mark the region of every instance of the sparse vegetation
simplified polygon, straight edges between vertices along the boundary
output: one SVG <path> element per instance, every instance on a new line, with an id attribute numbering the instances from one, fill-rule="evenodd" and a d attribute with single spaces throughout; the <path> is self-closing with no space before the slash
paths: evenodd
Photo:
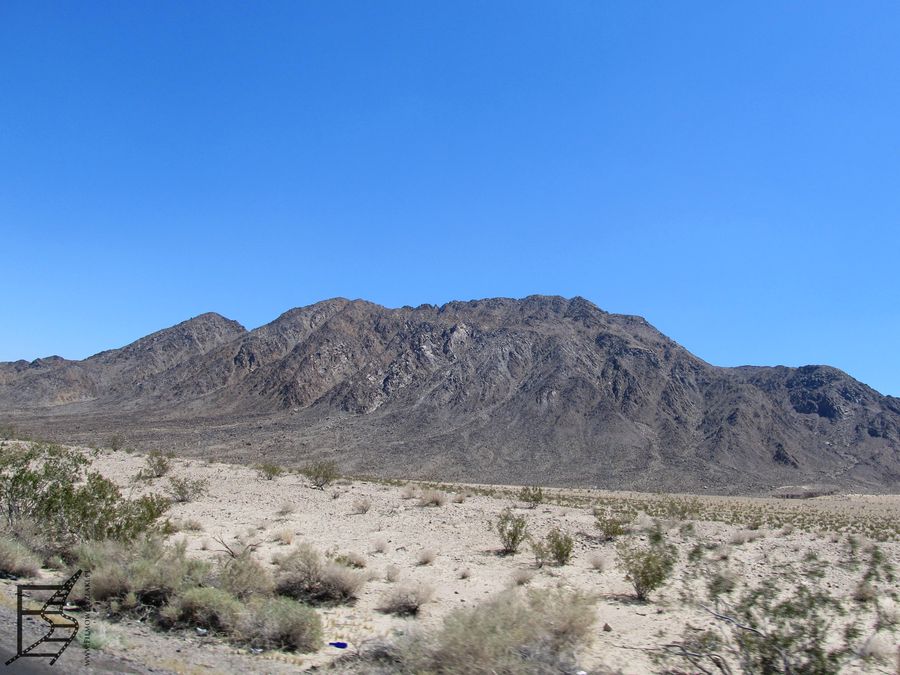
<path id="1" fill-rule="evenodd" d="M 544 501 L 544 494 L 542 488 L 537 486 L 527 486 L 520 489 L 518 496 L 519 500 L 525 503 L 530 509 L 534 509 Z"/>
<path id="2" fill-rule="evenodd" d="M 263 649 L 279 649 L 304 653 L 316 651 L 322 646 L 322 625 L 318 614 L 311 608 L 288 598 L 277 598 L 260 598 L 251 603 L 239 621 L 235 634 L 236 640 L 252 647 Z"/>
<path id="3" fill-rule="evenodd" d="M 171 470 L 173 453 L 164 453 L 157 451 L 151 451 L 147 456 L 145 462 L 145 467 L 139 475 L 142 478 L 148 480 L 165 476 Z"/>
<path id="4" fill-rule="evenodd" d="M 433 550 L 425 549 L 419 553 L 417 560 L 419 566 L 429 565 L 433 563 L 436 558 L 436 554 Z"/>
<path id="5" fill-rule="evenodd" d="M 313 461 L 301 469 L 301 473 L 307 477 L 316 489 L 324 490 L 325 487 L 339 478 L 340 476 L 336 462 L 329 460 Z"/>
<path id="6" fill-rule="evenodd" d="M 510 508 L 505 508 L 498 518 L 496 527 L 501 541 L 502 548 L 502 552 L 506 554 L 515 554 L 527 536 L 527 526 L 526 519 L 522 516 L 514 514 Z"/>
<path id="7" fill-rule="evenodd" d="M 547 549 L 551 558 L 555 564 L 562 566 L 568 563 L 572 555 L 574 544 L 573 538 L 568 534 L 554 527 L 548 534 L 545 540 Z"/>
<path id="8" fill-rule="evenodd" d="M 676 560 L 676 551 L 674 546 L 661 543 L 644 546 L 624 540 L 617 545 L 617 553 L 620 565 L 626 572 L 626 579 L 632 584 L 637 598 L 643 601 L 647 600 L 649 593 L 663 585 L 671 574 Z"/>
<path id="9" fill-rule="evenodd" d="M 311 604 L 338 604 L 347 602 L 355 598 L 365 582 L 365 577 L 343 565 L 332 561 L 324 561 L 319 553 L 309 545 L 302 544 L 289 553 L 275 558 L 278 569 L 276 576 L 276 593 Z"/>
<path id="10" fill-rule="evenodd" d="M 627 534 L 627 527 L 629 521 L 622 517 L 614 515 L 608 511 L 596 509 L 594 512 L 596 526 L 600 531 L 602 539 L 608 541 Z"/>
<path id="11" fill-rule="evenodd" d="M 428 490 L 423 490 L 418 501 L 419 506 L 428 507 L 440 507 L 445 505 L 447 501 L 447 496 L 445 492 L 430 489 Z"/>
<path id="12" fill-rule="evenodd" d="M 15 577 L 31 577 L 37 574 L 41 566 L 41 561 L 38 556 L 18 541 L 9 537 L 0 535 L 0 575 Z"/>
<path id="13" fill-rule="evenodd" d="M 371 509 L 372 503 L 370 499 L 366 497 L 359 497 L 354 500 L 352 507 L 351 513 L 357 515 L 364 515 Z"/>
<path id="14" fill-rule="evenodd" d="M 273 463 L 265 462 L 256 465 L 255 468 L 261 479 L 268 480 L 273 480 L 284 473 L 284 469 L 279 465 Z"/>
<path id="15" fill-rule="evenodd" d="M 168 491 L 173 501 L 177 503 L 185 503 L 194 501 L 203 497 L 208 492 L 209 482 L 207 479 L 194 479 L 171 476 L 169 479 L 169 486 Z"/>
<path id="16" fill-rule="evenodd" d="M 421 606 L 430 601 L 434 593 L 433 587 L 419 583 L 417 584 L 405 584 L 388 591 L 383 598 L 379 608 L 381 612 L 405 616 L 412 616 L 419 613 Z"/>

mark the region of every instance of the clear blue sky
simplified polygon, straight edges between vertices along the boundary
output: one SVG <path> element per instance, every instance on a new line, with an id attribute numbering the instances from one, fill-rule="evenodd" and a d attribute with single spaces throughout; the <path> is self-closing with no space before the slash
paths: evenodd
<path id="1" fill-rule="evenodd" d="M 715 365 L 832 363 L 885 393 L 900 395 L 900 275 L 900 5 L 896 2 L 381 2 L 76 2 L 1 0 L 0 19 L 0 361 L 57 354 L 78 359 L 206 311 L 217 311 L 254 328 L 289 308 L 336 296 L 365 298 L 388 306 L 537 293 L 584 296 L 608 311 L 638 314 Z"/>

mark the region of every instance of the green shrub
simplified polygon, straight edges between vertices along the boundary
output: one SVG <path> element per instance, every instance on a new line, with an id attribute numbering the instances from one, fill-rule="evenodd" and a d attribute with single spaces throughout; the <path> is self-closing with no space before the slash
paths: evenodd
<path id="1" fill-rule="evenodd" d="M 529 508 L 534 509 L 545 500 L 542 488 L 537 486 L 526 486 L 521 489 L 518 494 L 519 500 L 527 504 Z"/>
<path id="2" fill-rule="evenodd" d="M 201 627 L 218 632 L 229 633 L 236 627 L 242 608 L 241 603 L 227 591 L 212 587 L 195 587 L 187 589 L 183 594 L 176 597 L 165 613 L 176 624 Z"/>
<path id="3" fill-rule="evenodd" d="M 41 566 L 41 559 L 28 548 L 16 540 L 6 536 L 0 536 L 0 574 L 15 577 L 31 577 L 37 574 Z"/>
<path id="4" fill-rule="evenodd" d="M 527 525 L 525 517 L 514 514 L 512 510 L 508 507 L 499 515 L 497 523 L 497 531 L 501 541 L 503 553 L 512 554 L 517 552 L 521 544 L 527 538 Z"/>
<path id="5" fill-rule="evenodd" d="M 175 456 L 171 453 L 162 453 L 158 451 L 151 451 L 147 456 L 145 462 L 145 467 L 142 472 L 141 476 L 147 479 L 160 478 L 164 476 L 170 471 L 172 464 L 172 458 Z"/>
<path id="6" fill-rule="evenodd" d="M 169 493 L 174 501 L 178 503 L 187 503 L 203 497 L 208 492 L 209 481 L 205 479 L 199 479 L 181 478 L 173 476 L 169 478 Z"/>
<path id="7" fill-rule="evenodd" d="M 0 457 L 0 501 L 9 529 L 14 532 L 23 525 L 39 522 L 48 545 L 59 551 L 88 539 L 114 539 L 129 540 L 153 528 L 158 518 L 168 507 L 168 500 L 158 495 L 149 495 L 133 500 L 125 499 L 116 485 L 96 472 L 88 469 L 90 461 L 79 452 L 58 446 L 36 444 L 24 450 L 3 453 Z"/>
<path id="8" fill-rule="evenodd" d="M 302 544 L 286 555 L 280 556 L 275 560 L 278 570 L 275 581 L 275 589 L 277 593 L 311 604 L 337 604 L 347 602 L 355 598 L 365 582 L 365 576 L 338 563 L 323 560 L 319 553 L 308 545 Z"/>
<path id="9" fill-rule="evenodd" d="M 559 530 L 558 528 L 554 528 L 548 535 L 546 539 L 546 544 L 550 557 L 556 564 L 561 566 L 568 563 L 572 555 L 574 544 L 573 538 L 568 534 Z"/>
<path id="10" fill-rule="evenodd" d="M 627 533 L 628 520 L 605 511 L 595 510 L 595 524 L 601 533 L 602 539 L 607 541 L 612 540 Z"/>
<path id="11" fill-rule="evenodd" d="M 312 483 L 315 488 L 324 490 L 325 487 L 340 477 L 337 464 L 336 462 L 329 460 L 311 462 L 301 469 L 301 473 L 307 477 Z"/>
<path id="12" fill-rule="evenodd" d="M 322 645 L 322 627 L 320 618 L 313 609 L 288 598 L 268 598 L 254 600 L 244 613 L 238 623 L 234 638 L 255 648 L 270 649 L 280 649 L 304 653 L 317 651 Z"/>
<path id="13" fill-rule="evenodd" d="M 236 597 L 243 600 L 252 596 L 269 594 L 273 591 L 274 583 L 270 573 L 260 562 L 253 557 L 252 553 L 248 550 L 233 558 L 227 557 L 221 564 L 218 574 L 218 585 Z"/>
<path id="14" fill-rule="evenodd" d="M 626 579 L 630 581 L 635 590 L 636 597 L 640 600 L 646 600 L 650 592 L 662 586 L 670 575 L 674 567 L 676 556 L 675 547 L 662 544 L 646 546 L 637 545 L 623 540 L 617 547 L 617 553 L 620 565 L 626 570 Z"/>
<path id="15" fill-rule="evenodd" d="M 266 480 L 273 480 L 283 474 L 284 471 L 282 467 L 273 463 L 260 463 L 255 467 L 260 477 Z"/>

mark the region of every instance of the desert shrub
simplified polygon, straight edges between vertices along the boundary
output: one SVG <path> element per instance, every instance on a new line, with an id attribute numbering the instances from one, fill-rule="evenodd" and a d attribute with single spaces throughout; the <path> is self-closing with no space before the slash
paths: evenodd
<path id="1" fill-rule="evenodd" d="M 304 653 L 316 651 L 322 647 L 322 625 L 318 614 L 311 608 L 288 598 L 267 598 L 254 600 L 242 615 L 234 632 L 235 639 L 256 648 L 267 649 L 279 649 Z"/>
<path id="2" fill-rule="evenodd" d="M 218 574 L 218 586 L 240 599 L 246 599 L 252 596 L 270 594 L 274 587 L 273 579 L 267 569 L 257 560 L 253 557 L 251 551 L 247 550 L 234 557 L 225 557 L 220 563 Z"/>
<path id="3" fill-rule="evenodd" d="M 810 558 L 799 561 L 777 564 L 759 584 L 745 586 L 733 602 L 717 601 L 713 608 L 699 601 L 701 607 L 721 622 L 725 630 L 717 633 L 709 632 L 701 641 L 687 631 L 684 640 L 665 646 L 663 660 L 684 662 L 697 669 L 712 665 L 721 672 L 820 674 L 843 672 L 844 667 L 866 651 L 863 627 L 870 619 L 869 611 L 834 593 L 823 581 L 827 564 Z"/>
<path id="4" fill-rule="evenodd" d="M 75 565 L 79 568 L 92 572 L 91 590 L 93 599 L 99 602 L 124 599 L 131 594 L 135 601 L 124 604 L 137 608 L 160 609 L 176 596 L 191 588 L 205 584 L 209 578 L 209 566 L 207 562 L 187 557 L 185 541 L 166 546 L 159 538 L 150 538 L 130 546 L 115 542 L 92 542 L 83 544 L 75 548 Z"/>
<path id="5" fill-rule="evenodd" d="M 514 572 L 511 579 L 512 585 L 519 586 L 523 586 L 531 582 L 534 577 L 534 572 L 526 569 L 519 569 Z"/>
<path id="6" fill-rule="evenodd" d="M 114 434 L 114 435 L 110 437 L 107 444 L 110 449 L 115 452 L 124 449 L 126 441 L 125 441 L 124 437 L 118 434 Z"/>
<path id="7" fill-rule="evenodd" d="M 385 581 L 392 583 L 396 582 L 400 576 L 400 569 L 395 565 L 390 565 L 386 568 L 385 575 Z"/>
<path id="8" fill-rule="evenodd" d="M 91 539 L 114 539 L 129 540 L 151 529 L 168 506 L 168 500 L 158 495 L 149 495 L 133 500 L 125 499 L 116 485 L 96 472 L 88 469 L 90 460 L 77 451 L 53 445 L 35 445 L 25 450 L 3 453 L 0 457 L 0 500 L 8 528 L 14 532 L 24 524 L 39 522 L 50 547 L 61 551 L 80 541 Z"/>
<path id="9" fill-rule="evenodd" d="M 380 538 L 373 542 L 372 549 L 373 552 L 382 554 L 386 552 L 388 546 L 387 542 L 383 539 Z"/>
<path id="10" fill-rule="evenodd" d="M 595 553 L 590 556 L 589 562 L 592 568 L 596 571 L 601 572 L 605 571 L 608 565 L 606 558 L 602 555 L 598 553 Z"/>
<path id="11" fill-rule="evenodd" d="M 179 503 L 187 503 L 203 497 L 208 492 L 209 481 L 205 479 L 199 479 L 181 478 L 173 476 L 169 478 L 169 486 L 168 491 L 173 501 Z"/>
<path id="12" fill-rule="evenodd" d="M 447 501 L 447 494 L 438 490 L 430 489 L 428 490 L 423 490 L 418 501 L 418 505 L 424 507 L 442 507 Z"/>
<path id="13" fill-rule="evenodd" d="M 226 633 L 232 631 L 236 625 L 242 609 L 241 603 L 232 595 L 228 591 L 212 587 L 195 587 L 187 590 L 175 599 L 164 614 L 174 623 L 205 628 L 213 631 Z"/>
<path id="14" fill-rule="evenodd" d="M 403 485 L 401 492 L 401 499 L 411 499 L 416 495 L 416 490 L 414 486 L 410 484 Z"/>
<path id="15" fill-rule="evenodd" d="M 290 515 L 296 511 L 296 506 L 292 503 L 288 501 L 284 501 L 280 507 L 277 513 L 278 516 L 284 517 Z"/>
<path id="16" fill-rule="evenodd" d="M 537 539 L 530 539 L 530 545 L 535 561 L 535 566 L 538 568 L 542 568 L 547 562 L 549 558 L 549 552 L 545 543 Z"/>
<path id="17" fill-rule="evenodd" d="M 308 478 L 316 489 L 322 489 L 340 477 L 337 463 L 330 460 L 323 460 L 309 463 L 301 469 L 301 473 Z"/>
<path id="18" fill-rule="evenodd" d="M 520 546 L 527 536 L 527 523 L 525 517 L 514 514 L 512 510 L 508 507 L 499 515 L 496 526 L 501 541 L 503 553 L 512 554 L 517 552 Z"/>
<path id="19" fill-rule="evenodd" d="M 361 569 L 367 567 L 367 561 L 364 555 L 356 552 L 349 552 L 347 553 L 337 554 L 330 556 L 330 559 L 337 563 L 346 567 Z"/>
<path id="20" fill-rule="evenodd" d="M 466 498 L 466 494 L 461 492 L 453 493 L 452 501 L 457 504 L 464 503 Z"/>
<path id="21" fill-rule="evenodd" d="M 368 513 L 372 505 L 371 500 L 365 497 L 359 497 L 354 500 L 351 510 L 351 514 L 362 515 Z"/>
<path id="22" fill-rule="evenodd" d="M 39 557 L 24 545 L 12 538 L 5 536 L 0 536 L 0 574 L 13 577 L 29 577 L 37 574 L 41 566 L 41 561 Z"/>
<path id="23" fill-rule="evenodd" d="M 595 510 L 594 514 L 596 527 L 600 530 L 602 539 L 608 541 L 627 534 L 629 521 L 621 517 L 605 511 L 599 510 Z"/>
<path id="24" fill-rule="evenodd" d="M 670 575 L 674 567 L 676 556 L 675 548 L 670 545 L 660 544 L 645 546 L 638 545 L 627 541 L 621 541 L 617 547 L 617 553 L 620 565 L 626 572 L 626 578 L 634 588 L 636 596 L 639 600 L 646 600 L 649 593 L 663 585 Z"/>
<path id="25" fill-rule="evenodd" d="M 141 476 L 146 479 L 159 478 L 163 477 L 171 470 L 173 453 L 164 453 L 157 451 L 151 451 L 147 456 L 145 462 L 145 466 L 142 471 Z"/>
<path id="26" fill-rule="evenodd" d="M 433 587 L 423 584 L 405 584 L 389 591 L 384 595 L 379 608 L 381 612 L 405 616 L 417 615 L 421 606 L 430 601 L 434 593 Z"/>
<path id="27" fill-rule="evenodd" d="M 529 508 L 534 509 L 544 501 L 544 496 L 542 488 L 537 486 L 528 486 L 521 488 L 518 494 L 519 500 L 525 503 Z"/>
<path id="28" fill-rule="evenodd" d="M 419 553 L 417 560 L 419 565 L 423 566 L 432 564 L 436 558 L 436 554 L 433 550 L 429 549 L 425 549 Z"/>
<path id="29" fill-rule="evenodd" d="M 334 604 L 347 602 L 355 598 L 365 582 L 365 577 L 359 573 L 335 562 L 324 561 L 318 552 L 308 545 L 302 544 L 284 556 L 279 556 L 275 561 L 279 569 L 275 580 L 277 593 L 311 604 Z"/>
<path id="30" fill-rule="evenodd" d="M 574 541 L 570 535 L 555 528 L 548 533 L 545 541 L 550 557 L 556 564 L 561 566 L 567 564 L 572 556 Z"/>
<path id="31" fill-rule="evenodd" d="M 559 590 L 532 590 L 523 595 L 520 591 L 510 590 L 472 608 L 456 610 L 446 617 L 441 627 L 429 634 L 421 635 L 409 640 L 398 648 L 399 672 L 464 673 L 475 675 L 533 675 L 555 672 L 572 672 L 574 664 L 572 654 L 575 648 L 588 639 L 595 617 L 592 598 L 578 593 Z"/>
<path id="32" fill-rule="evenodd" d="M 259 476 L 265 480 L 273 480 L 283 474 L 284 471 L 282 467 L 273 463 L 260 463 L 255 466 Z"/>

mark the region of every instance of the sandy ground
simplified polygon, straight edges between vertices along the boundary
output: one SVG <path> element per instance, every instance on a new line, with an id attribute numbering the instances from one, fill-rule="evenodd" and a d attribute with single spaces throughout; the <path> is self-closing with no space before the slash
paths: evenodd
<path id="1" fill-rule="evenodd" d="M 688 550 L 698 542 L 719 544 L 731 568 L 743 579 L 760 579 L 777 561 L 798 560 L 810 550 L 831 564 L 823 583 L 834 589 L 846 588 L 859 575 L 838 564 L 846 554 L 847 524 L 871 522 L 881 529 L 900 524 L 900 496 L 837 495 L 809 500 L 791 500 L 701 497 L 704 506 L 721 511 L 798 513 L 811 524 L 789 532 L 763 527 L 747 543 L 734 543 L 744 526 L 695 519 L 692 533 L 683 531 L 683 522 L 668 521 L 667 537 L 680 548 L 674 580 L 651 596 L 649 604 L 632 600 L 632 588 L 616 565 L 615 544 L 598 539 L 590 504 L 597 499 L 658 499 L 654 496 L 594 491 L 553 491 L 548 493 L 566 503 L 526 508 L 514 498 L 515 492 L 494 486 L 495 495 L 477 494 L 478 486 L 447 486 L 448 502 L 440 507 L 421 507 L 416 498 L 404 498 L 403 486 L 361 480 L 341 481 L 322 490 L 312 489 L 306 477 L 292 473 L 267 481 L 249 467 L 174 458 L 171 475 L 209 479 L 209 493 L 195 502 L 174 505 L 169 513 L 172 521 L 197 521 L 201 530 L 176 532 L 171 539 L 185 538 L 191 555 L 212 560 L 220 555 L 216 536 L 239 548 L 238 542 L 257 545 L 256 555 L 263 563 L 297 543 L 307 542 L 322 550 L 362 554 L 371 577 L 355 605 L 321 610 L 327 641 L 346 641 L 351 651 L 377 638 L 389 638 L 414 626 L 433 626 L 455 608 L 472 606 L 512 584 L 516 573 L 533 573 L 530 585 L 538 587 L 561 584 L 597 594 L 595 638 L 578 656 L 584 669 L 603 667 L 631 674 L 659 671 L 644 650 L 680 637 L 685 625 L 717 627 L 715 619 L 683 602 Z M 251 654 L 218 640 L 189 633 L 161 633 L 137 622 L 109 625 L 98 619 L 94 626 L 106 635 L 105 653 L 144 666 L 135 672 L 294 672 L 327 664 L 343 652 L 331 646 L 311 655 Z M 511 504 L 528 519 L 530 532 L 541 535 L 557 526 L 576 537 L 574 558 L 567 566 L 536 569 L 527 545 L 518 556 L 498 556 L 499 540 L 492 526 L 500 512 Z M 400 582 L 422 582 L 435 588 L 434 598 L 416 618 L 400 618 L 377 611 L 383 596 L 394 586 L 384 578 L 389 565 L 399 568 Z M 165 492 L 168 478 L 136 483 L 131 480 L 145 464 L 143 455 L 107 451 L 96 460 L 97 468 L 134 496 L 150 491 Z M 847 672 L 895 672 L 894 658 L 880 664 L 859 664 Z M 900 542 L 895 539 L 879 544 L 891 562 L 900 570 Z M 6 609 L 14 591 L 13 581 L 2 581 Z M 432 564 L 419 565 L 419 555 L 426 550 L 435 553 Z M 358 501 L 372 502 L 367 513 L 354 513 Z M 605 559 L 605 571 L 597 571 L 591 562 L 598 556 Z M 895 635 L 888 649 L 899 650 Z M 457 504 L 454 494 L 465 495 Z"/>

